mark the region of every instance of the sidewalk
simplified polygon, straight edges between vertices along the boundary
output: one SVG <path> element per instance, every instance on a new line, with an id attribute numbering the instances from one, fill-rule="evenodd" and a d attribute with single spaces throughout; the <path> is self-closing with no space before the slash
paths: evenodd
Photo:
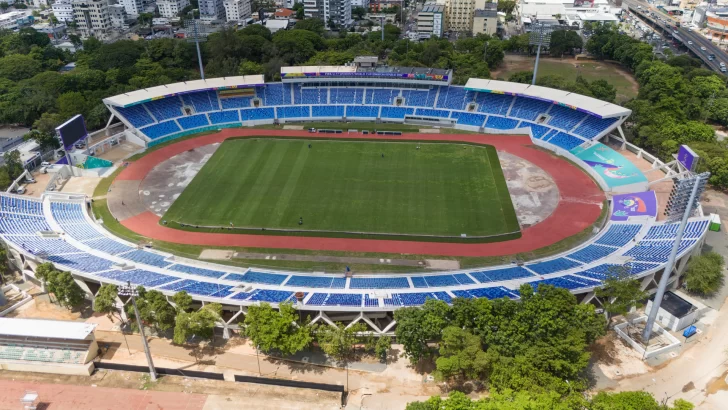
<path id="1" fill-rule="evenodd" d="M 346 369 L 300 363 L 270 358 L 262 354 L 258 357 L 253 348 L 246 343 L 235 345 L 224 351 L 219 348 L 204 348 L 205 354 L 200 355 L 197 349 L 173 345 L 165 339 L 151 338 L 148 343 L 156 366 L 192 370 L 196 370 L 222 373 L 229 377 L 235 374 L 332 384 L 347 386 L 347 373 Z M 362 372 L 348 369 L 348 385 L 350 393 L 348 408 L 358 409 L 363 395 L 366 399 L 366 409 L 403 409 L 407 402 L 425 399 L 432 395 L 441 393 L 435 384 L 427 384 L 423 382 L 424 376 L 417 373 L 409 367 L 406 359 L 399 358 L 394 362 L 389 364 L 384 372 L 376 373 Z M 104 353 L 102 360 L 108 362 L 141 365 L 146 365 L 146 359 L 142 349 L 140 336 L 136 334 L 124 336 L 121 332 L 96 330 L 97 343 Z M 107 343 L 110 349 L 106 353 Z M 395 346 L 395 353 L 400 353 Z M 127 349 L 127 342 L 131 354 Z"/>

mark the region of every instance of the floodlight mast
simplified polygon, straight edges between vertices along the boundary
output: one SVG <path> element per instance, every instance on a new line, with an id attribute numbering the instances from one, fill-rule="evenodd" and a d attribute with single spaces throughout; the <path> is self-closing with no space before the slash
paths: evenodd
<path id="1" fill-rule="evenodd" d="M 708 178 L 704 173 L 691 178 L 693 184 L 691 194 L 688 198 L 688 202 L 683 214 L 677 233 L 667 264 L 659 283 L 645 327 L 642 334 L 643 343 L 647 346 L 652 332 L 652 329 L 666 289 L 668 279 L 671 274 L 688 219 L 692 212 L 698 191 L 702 180 Z"/>
<path id="2" fill-rule="evenodd" d="M 535 85 L 540 57 L 540 53 L 543 42 L 544 32 L 544 28 L 545 26 L 543 22 L 539 23 L 537 52 L 534 68 L 532 80 L 532 84 L 530 85 Z"/>
<path id="3" fill-rule="evenodd" d="M 142 323 L 141 322 L 137 305 L 135 301 L 136 291 L 132 286 L 130 281 L 128 281 L 126 286 L 122 286 L 118 288 L 118 293 L 122 295 L 126 295 L 130 296 L 134 309 L 135 315 L 140 332 L 142 340 L 142 344 L 144 349 L 148 364 L 150 373 L 150 377 L 151 381 L 156 381 L 157 377 L 155 368 L 152 359 Z"/>

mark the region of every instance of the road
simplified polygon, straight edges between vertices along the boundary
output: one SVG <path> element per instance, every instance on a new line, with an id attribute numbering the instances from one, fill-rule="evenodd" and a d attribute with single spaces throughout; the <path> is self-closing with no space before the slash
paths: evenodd
<path id="1" fill-rule="evenodd" d="M 728 63 L 728 54 L 711 41 L 699 33 L 690 31 L 684 27 L 675 27 L 675 22 L 671 20 L 670 25 L 664 21 L 659 21 L 648 14 L 653 11 L 656 16 L 667 18 L 667 14 L 662 12 L 645 2 L 638 0 L 624 0 L 622 5 L 628 7 L 630 11 L 639 15 L 642 19 L 667 32 L 678 41 L 691 51 L 704 62 L 706 66 L 720 74 L 720 62 L 724 62 Z M 708 59 L 708 54 L 713 54 L 717 57 L 712 61 Z M 675 29 L 678 33 L 676 38 L 674 34 Z M 701 50 L 701 47 L 706 47 L 705 51 Z M 690 40 L 693 44 L 689 44 Z"/>

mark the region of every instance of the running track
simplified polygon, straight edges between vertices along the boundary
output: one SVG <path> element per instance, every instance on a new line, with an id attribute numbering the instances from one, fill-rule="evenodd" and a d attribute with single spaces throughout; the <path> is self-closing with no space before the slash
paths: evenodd
<path id="1" fill-rule="evenodd" d="M 531 162 L 551 175 L 558 187 L 560 194 L 560 201 L 555 211 L 542 222 L 523 230 L 521 238 L 503 242 L 474 244 L 425 242 L 388 240 L 331 238 L 211 233 L 201 233 L 172 229 L 159 224 L 159 217 L 149 211 L 120 221 L 124 226 L 139 234 L 153 239 L 182 244 L 258 248 L 295 249 L 434 255 L 467 257 L 484 256 L 500 256 L 532 251 L 550 245 L 584 230 L 597 221 L 605 195 L 592 179 L 576 166 L 554 155 L 535 148 L 528 136 L 468 134 L 405 134 L 401 136 L 384 136 L 356 134 L 311 134 L 305 131 L 296 131 L 227 129 L 220 132 L 182 141 L 159 149 L 132 163 L 118 175 L 117 180 L 132 180 L 141 181 L 158 164 L 180 153 L 205 145 L 221 142 L 230 137 L 247 136 L 291 137 L 310 138 L 384 139 L 413 140 L 419 141 L 438 140 L 459 141 L 494 145 L 498 151 L 505 151 Z"/>

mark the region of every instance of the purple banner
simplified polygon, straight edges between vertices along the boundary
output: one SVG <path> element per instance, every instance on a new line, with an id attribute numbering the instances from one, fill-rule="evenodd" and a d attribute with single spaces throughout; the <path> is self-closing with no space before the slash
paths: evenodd
<path id="1" fill-rule="evenodd" d="M 612 212 L 610 219 L 613 221 L 627 221 L 629 217 L 644 216 L 657 217 L 657 201 L 654 191 L 648 191 L 639 193 L 615 195 L 612 199 L 613 203 Z"/>
<path id="2" fill-rule="evenodd" d="M 693 171 L 699 157 L 696 153 L 695 153 L 686 145 L 681 145 L 678 154 L 677 159 L 688 171 Z"/>

